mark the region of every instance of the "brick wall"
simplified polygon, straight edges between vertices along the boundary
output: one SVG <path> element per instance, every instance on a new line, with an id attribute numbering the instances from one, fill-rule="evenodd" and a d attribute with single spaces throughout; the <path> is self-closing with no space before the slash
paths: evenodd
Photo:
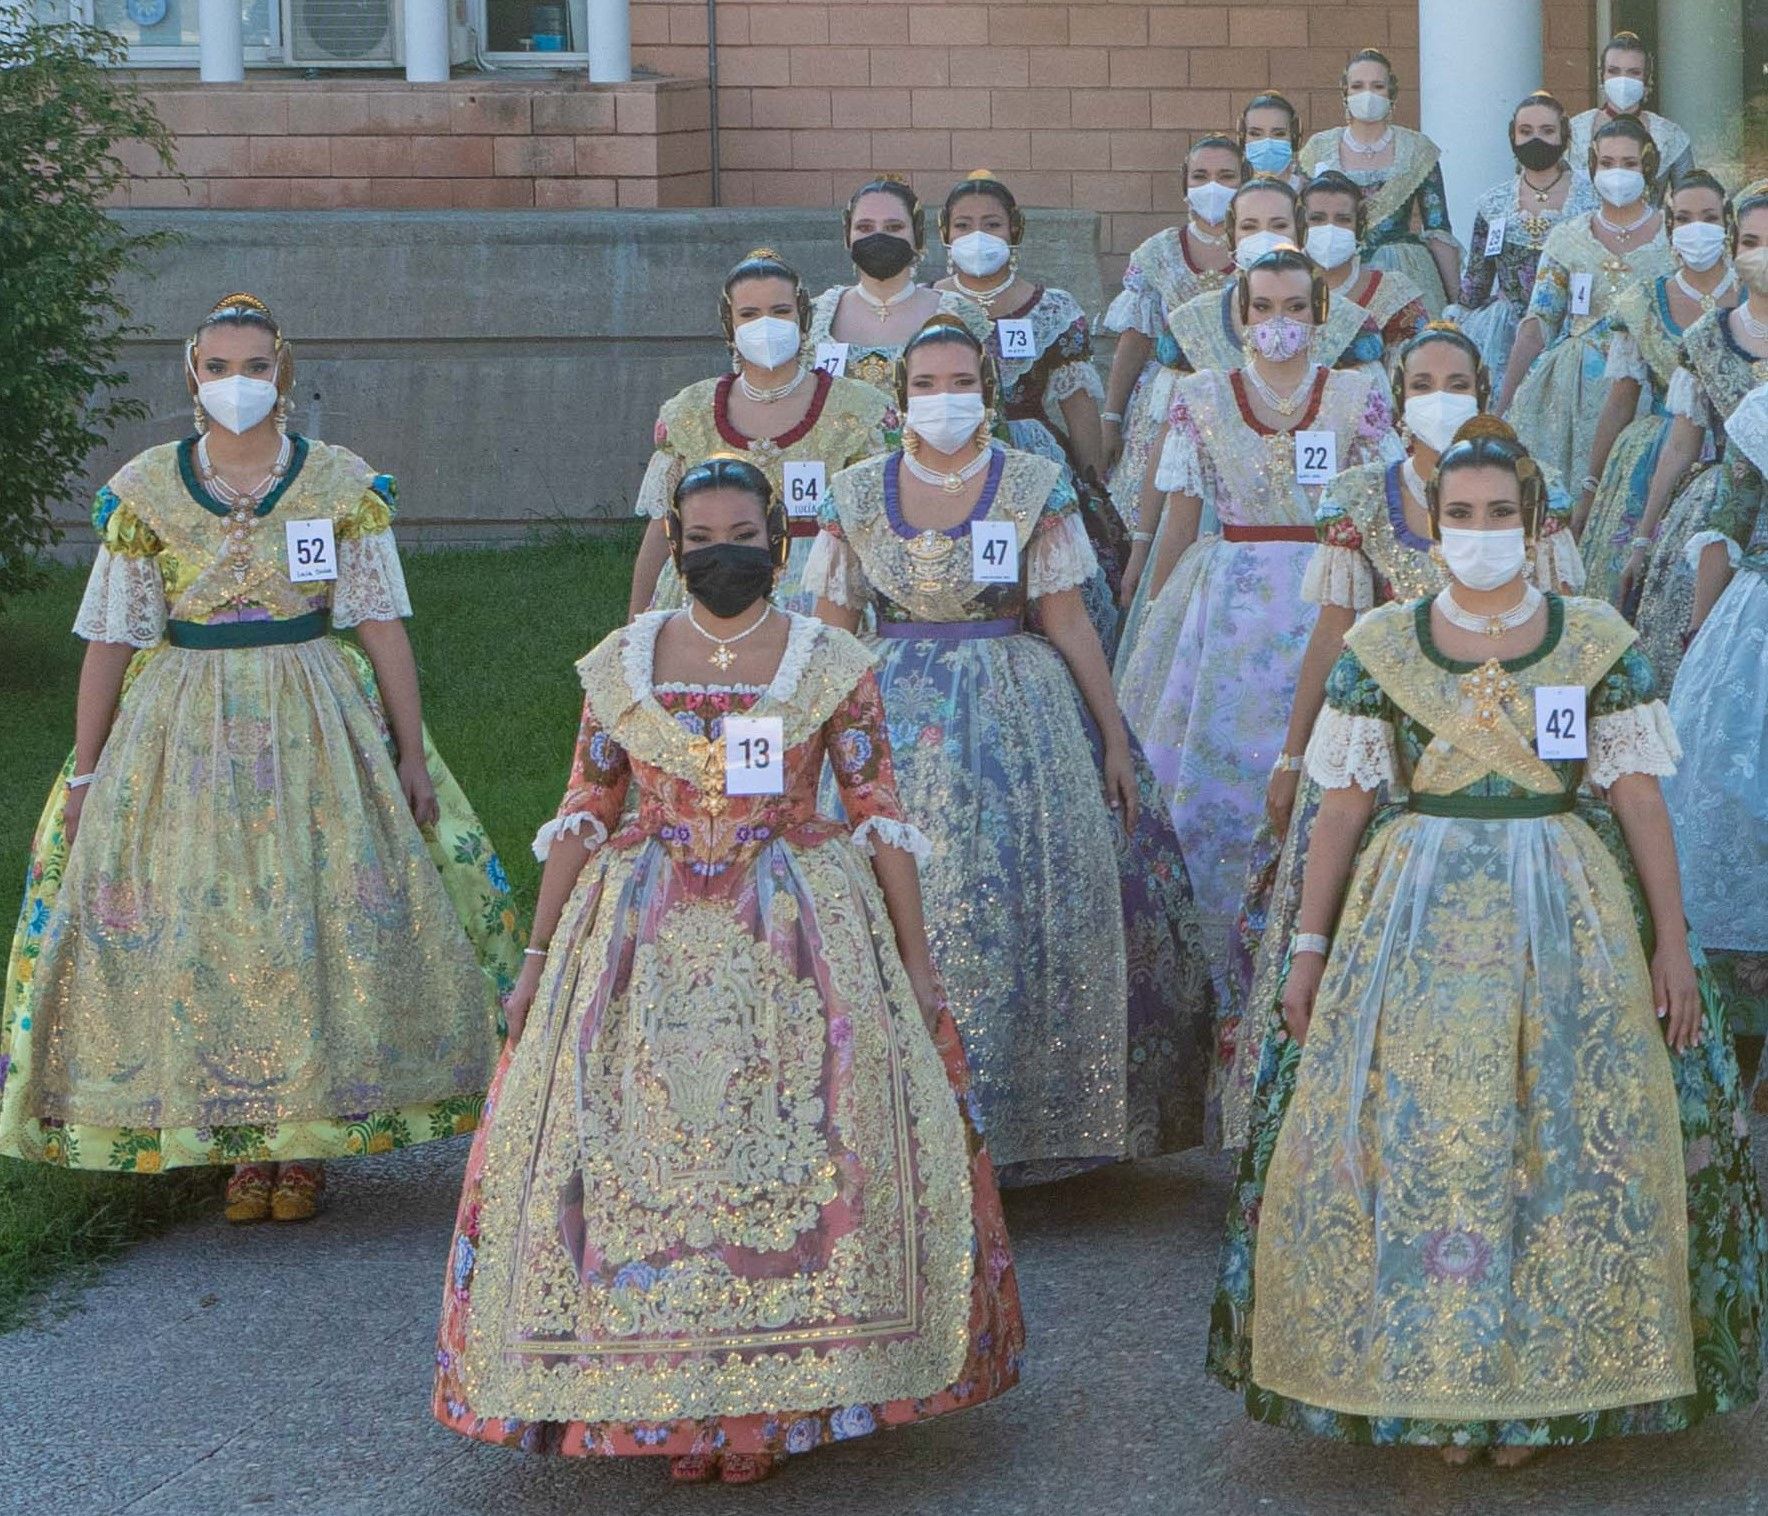
<path id="1" fill-rule="evenodd" d="M 701 206 L 711 198 L 708 95 L 703 78 L 596 87 L 577 79 L 486 80 L 466 77 L 443 85 L 408 86 L 402 79 L 348 75 L 312 80 L 253 72 L 237 87 L 204 86 L 157 72 L 140 76 L 161 116 L 177 136 L 177 165 L 185 180 L 164 177 L 151 155 L 132 148 L 124 154 L 134 174 L 126 201 L 132 208 L 295 209 L 533 209 Z"/>

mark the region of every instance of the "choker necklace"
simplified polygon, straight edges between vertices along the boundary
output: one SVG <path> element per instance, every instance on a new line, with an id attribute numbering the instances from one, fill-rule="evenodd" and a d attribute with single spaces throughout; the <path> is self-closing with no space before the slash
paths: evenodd
<path id="1" fill-rule="evenodd" d="M 1393 126 L 1389 125 L 1385 131 L 1373 143 L 1366 145 L 1359 142 L 1351 133 L 1348 126 L 1341 136 L 1341 146 L 1352 153 L 1365 156 L 1377 155 L 1392 145 L 1395 136 Z"/>
<path id="2" fill-rule="evenodd" d="M 1445 587 L 1436 598 L 1435 604 L 1450 624 L 1464 631 L 1482 634 L 1495 639 L 1525 624 L 1541 606 L 1545 597 L 1534 585 L 1525 583 L 1523 597 L 1516 606 L 1493 616 L 1470 612 L 1461 607 L 1454 599 L 1451 588 Z"/>
<path id="3" fill-rule="evenodd" d="M 1758 343 L 1768 342 L 1768 323 L 1758 320 L 1750 310 L 1748 297 L 1735 308 L 1739 321 L 1745 332 L 1751 339 Z"/>
<path id="4" fill-rule="evenodd" d="M 1005 282 L 985 292 L 966 284 L 962 276 L 955 268 L 952 272 L 951 277 L 954 285 L 959 292 L 991 314 L 994 303 L 1015 283 L 1015 272 L 1010 268 Z"/>
<path id="5" fill-rule="evenodd" d="M 1310 363 L 1302 378 L 1288 396 L 1282 397 L 1260 376 L 1254 363 L 1248 362 L 1242 370 L 1251 384 L 1270 409 L 1282 416 L 1287 417 L 1294 414 L 1311 387 L 1319 364 Z"/>
<path id="6" fill-rule="evenodd" d="M 992 443 L 985 443 L 979 455 L 954 473 L 942 473 L 922 465 L 913 452 L 905 448 L 902 456 L 906 467 L 916 479 L 954 495 L 960 492 L 965 484 L 988 466 L 992 458 Z"/>
<path id="7" fill-rule="evenodd" d="M 1708 293 L 1703 293 L 1688 283 L 1683 270 L 1677 269 L 1673 281 L 1686 297 L 1700 306 L 1704 314 L 1717 308 L 1718 301 L 1737 284 L 1735 268 L 1728 270 L 1724 278 Z"/>
<path id="8" fill-rule="evenodd" d="M 764 602 L 762 613 L 749 627 L 731 637 L 721 638 L 708 631 L 698 623 L 694 613 L 694 605 L 691 601 L 687 608 L 687 618 L 689 623 L 700 635 L 716 645 L 714 651 L 709 654 L 709 661 L 722 672 L 728 671 L 735 661 L 735 655 L 730 652 L 730 647 L 751 635 L 770 619 L 774 609 L 771 604 Z"/>
<path id="9" fill-rule="evenodd" d="M 1562 161 L 1558 175 L 1544 188 L 1540 188 L 1528 179 L 1526 170 L 1519 172 L 1519 185 L 1525 185 L 1534 195 L 1539 204 L 1547 204 L 1552 191 L 1565 179 L 1569 171 Z"/>
<path id="10" fill-rule="evenodd" d="M 738 373 L 738 386 L 745 397 L 758 404 L 769 404 L 789 396 L 800 386 L 810 371 L 801 365 L 789 381 L 775 387 L 763 389 L 752 384 L 747 375 L 746 369 Z"/>
<path id="11" fill-rule="evenodd" d="M 862 283 L 856 283 L 853 287 L 860 299 L 872 307 L 880 325 L 887 324 L 896 308 L 917 294 L 922 287 L 912 279 L 900 293 L 887 298 L 876 296 L 866 289 Z"/>
<path id="12" fill-rule="evenodd" d="M 1622 241 L 1629 241 L 1655 214 L 1655 209 L 1648 204 L 1643 213 L 1637 220 L 1625 227 L 1619 226 L 1609 220 L 1604 210 L 1598 209 L 1595 213 L 1596 219 L 1601 226 Z"/>
<path id="13" fill-rule="evenodd" d="M 1203 245 L 1219 247 L 1228 245 L 1228 237 L 1225 231 L 1219 235 L 1214 235 L 1202 230 L 1194 216 L 1184 229 L 1186 237 Z"/>

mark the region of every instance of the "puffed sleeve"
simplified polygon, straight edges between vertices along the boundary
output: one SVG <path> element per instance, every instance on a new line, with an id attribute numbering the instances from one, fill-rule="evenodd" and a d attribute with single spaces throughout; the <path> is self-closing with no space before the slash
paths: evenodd
<path id="1" fill-rule="evenodd" d="M 1648 389 L 1650 385 L 1650 374 L 1636 341 L 1631 334 L 1623 330 L 1616 333 L 1608 345 L 1604 375 L 1605 382 L 1612 383 L 1618 380 L 1631 380 Z"/>
<path id="2" fill-rule="evenodd" d="M 1391 399 L 1384 383 L 1371 379 L 1365 406 L 1352 441 L 1351 459 L 1341 462 L 1340 467 L 1371 462 L 1393 463 L 1405 458 L 1404 447 L 1394 430 Z"/>
<path id="3" fill-rule="evenodd" d="M 1689 369 L 1679 366 L 1673 374 L 1665 396 L 1665 410 L 1669 415 L 1683 418 L 1702 428 L 1709 427 L 1710 421 L 1695 377 Z"/>
<path id="4" fill-rule="evenodd" d="M 805 563 L 800 581 L 803 592 L 842 607 L 857 608 L 865 603 L 870 588 L 859 554 L 855 551 L 842 526 L 832 492 L 827 492 L 818 514 L 819 530 Z"/>
<path id="5" fill-rule="evenodd" d="M 1570 273 L 1566 266 L 1544 251 L 1538 262 L 1528 309 L 1524 319 L 1535 318 L 1541 325 L 1548 344 L 1558 339 L 1569 304 Z"/>
<path id="6" fill-rule="evenodd" d="M 1047 403 L 1058 404 L 1078 393 L 1086 393 L 1102 404 L 1105 398 L 1104 385 L 1092 361 L 1092 349 L 1089 326 L 1085 316 L 1081 313 L 1055 341 L 1056 352 L 1063 361 L 1052 370 L 1046 389 Z"/>
<path id="7" fill-rule="evenodd" d="M 676 488 L 686 470 L 684 460 L 671 446 L 666 416 L 660 412 L 653 434 L 654 451 L 641 482 L 633 513 L 656 520 L 663 520 Z"/>
<path id="8" fill-rule="evenodd" d="M 869 856 L 876 841 L 910 852 L 921 863 L 932 855 L 932 845 L 926 836 L 908 821 L 896 788 L 889 735 L 885 723 L 882 697 L 875 675 L 867 669 L 825 725 L 829 759 L 847 818 L 853 823 L 852 842 Z"/>
<path id="9" fill-rule="evenodd" d="M 1125 272 L 1121 291 L 1110 304 L 1103 319 L 1105 329 L 1115 334 L 1133 330 L 1157 341 L 1165 328 L 1163 301 L 1133 258 Z"/>
<path id="10" fill-rule="evenodd" d="M 334 628 L 349 628 L 366 621 L 391 621 L 411 616 L 412 611 L 391 526 L 396 511 L 397 489 L 392 475 L 375 475 L 359 501 L 336 520 L 338 576 L 333 588 L 331 615 Z"/>
<path id="11" fill-rule="evenodd" d="M 1305 757 L 1309 776 L 1326 789 L 1356 787 L 1371 791 L 1394 782 L 1398 774 L 1393 707 L 1387 696 L 1351 650 L 1344 651 L 1329 674 L 1326 687 L 1326 701 L 1314 726 Z"/>
<path id="12" fill-rule="evenodd" d="M 1327 493 L 1316 512 L 1316 548 L 1305 573 L 1301 589 L 1302 599 L 1317 605 L 1337 607 L 1362 612 L 1374 605 L 1374 577 L 1356 521 Z"/>
<path id="13" fill-rule="evenodd" d="M 556 816 L 539 829 L 531 847 L 535 857 L 545 862 L 556 839 L 562 835 L 576 836 L 589 851 L 603 845 L 621 814 L 632 774 L 627 753 L 598 723 L 585 699 L 568 785 Z"/>
<path id="14" fill-rule="evenodd" d="M 1440 162 L 1432 167 L 1415 194 L 1420 220 L 1420 229 L 1425 239 L 1454 242 L 1448 208 L 1443 172 Z"/>
<path id="15" fill-rule="evenodd" d="M 1547 507 L 1535 542 L 1533 576 L 1536 586 L 1544 591 L 1559 593 L 1579 593 L 1586 582 L 1586 568 L 1572 530 L 1573 502 L 1563 487 L 1553 483 L 1548 490 Z"/>
<path id="16" fill-rule="evenodd" d="M 1674 774 L 1682 752 L 1665 703 L 1658 695 L 1655 678 L 1648 659 L 1635 647 L 1629 648 L 1592 691 L 1588 729 L 1588 756 L 1586 776 L 1590 783 L 1605 788 L 1629 773 L 1666 777 Z"/>
<path id="17" fill-rule="evenodd" d="M 1066 479 L 1059 480 L 1032 531 L 1027 550 L 1027 594 L 1030 599 L 1077 588 L 1089 582 L 1098 572 L 1097 558 L 1086 531 L 1077 496 Z"/>
<path id="18" fill-rule="evenodd" d="M 1169 414 L 1169 429 L 1157 466 L 1155 481 L 1158 488 L 1166 492 L 1202 498 L 1206 492 L 1206 478 L 1201 439 L 1188 407 L 1182 399 L 1175 401 Z"/>
<path id="19" fill-rule="evenodd" d="M 165 589 L 157 558 L 162 550 L 161 541 L 108 484 L 97 493 L 92 519 L 101 541 L 72 630 L 82 639 L 145 648 L 157 645 L 164 635 L 167 617 Z"/>

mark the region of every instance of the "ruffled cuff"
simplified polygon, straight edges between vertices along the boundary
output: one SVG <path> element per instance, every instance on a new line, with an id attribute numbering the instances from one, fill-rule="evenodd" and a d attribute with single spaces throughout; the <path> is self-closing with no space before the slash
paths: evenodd
<path id="1" fill-rule="evenodd" d="M 1697 384 L 1692 373 L 1684 368 L 1678 368 L 1673 374 L 1665 396 L 1665 409 L 1668 414 L 1681 417 L 1698 426 L 1706 426 L 1706 420 Z"/>
<path id="2" fill-rule="evenodd" d="M 1195 440 L 1187 427 L 1174 426 L 1169 431 L 1159 459 L 1155 477 L 1156 486 L 1164 492 L 1202 498 L 1206 492 L 1201 463 Z"/>
<path id="3" fill-rule="evenodd" d="M 874 815 L 863 822 L 851 835 L 852 844 L 867 857 L 875 855 L 874 840 L 898 848 L 912 855 L 918 864 L 925 864 L 932 856 L 932 844 L 925 834 L 912 824 L 881 815 Z"/>
<path id="4" fill-rule="evenodd" d="M 1704 530 L 1691 537 L 1684 550 L 1687 562 L 1692 570 L 1698 572 L 1705 549 L 1715 544 L 1724 544 L 1729 566 L 1735 569 L 1741 561 L 1744 552 L 1735 540 L 1724 533 L 1712 530 Z"/>
<path id="5" fill-rule="evenodd" d="M 531 846 L 534 857 L 543 863 L 548 859 L 553 842 L 562 835 L 580 836 L 585 828 L 589 828 L 589 835 L 583 841 L 586 851 L 593 851 L 607 842 L 608 836 L 607 828 L 592 811 L 583 810 L 556 817 L 546 823 L 538 830 Z"/>
<path id="6" fill-rule="evenodd" d="M 812 596 L 828 600 L 831 604 L 851 608 L 861 606 L 866 598 L 867 582 L 859 558 L 849 543 L 825 529 L 816 535 L 800 578 L 802 591 Z"/>
<path id="7" fill-rule="evenodd" d="M 1048 403 L 1058 404 L 1078 393 L 1088 393 L 1102 406 L 1105 399 L 1104 385 L 1097 371 L 1089 362 L 1072 362 L 1059 367 L 1051 374 L 1046 391 Z"/>
<path id="8" fill-rule="evenodd" d="M 1394 782 L 1398 771 L 1392 723 L 1380 718 L 1354 715 L 1329 705 L 1321 710 L 1309 742 L 1305 759 L 1309 776 L 1324 788 L 1343 788 L 1353 785 L 1369 792 Z"/>
<path id="9" fill-rule="evenodd" d="M 342 630 L 368 620 L 389 621 L 411 617 L 412 609 L 392 531 L 385 529 L 360 537 L 346 537 L 337 543 L 338 573 L 332 596 L 332 625 Z"/>
<path id="10" fill-rule="evenodd" d="M 81 639 L 147 648 L 157 645 L 164 635 L 167 616 L 164 585 L 154 558 L 113 553 L 107 546 L 99 547 L 72 631 Z"/>
<path id="11" fill-rule="evenodd" d="M 1134 330 L 1156 341 L 1165 328 L 1163 303 L 1156 292 L 1130 282 L 1133 269 L 1126 276 L 1124 288 L 1112 301 L 1103 318 L 1105 330 L 1118 333 Z"/>
<path id="12" fill-rule="evenodd" d="M 666 450 L 658 449 L 652 455 L 640 485 L 634 509 L 636 515 L 662 520 L 665 515 L 676 485 L 685 471 L 679 458 Z"/>
<path id="13" fill-rule="evenodd" d="M 1574 593 L 1581 591 L 1586 581 L 1586 568 L 1572 533 L 1568 529 L 1541 535 L 1535 545 L 1534 579 L 1537 587 L 1547 592 L 1560 593 L 1563 587 Z"/>
<path id="14" fill-rule="evenodd" d="M 1098 571 L 1097 558 L 1079 513 L 1071 512 L 1046 525 L 1040 525 L 1030 543 L 1027 567 L 1027 594 L 1032 598 L 1077 588 L 1089 582 Z"/>
<path id="15" fill-rule="evenodd" d="M 1302 599 L 1317 605 L 1346 608 L 1358 612 L 1370 609 L 1374 603 L 1374 582 L 1372 570 L 1365 556 L 1355 549 L 1322 543 L 1316 547 L 1307 567 L 1301 589 Z"/>
<path id="16" fill-rule="evenodd" d="M 1604 378 L 1609 384 L 1618 380 L 1632 380 L 1643 386 L 1649 386 L 1650 376 L 1637 343 L 1630 333 L 1621 332 L 1611 340 L 1608 348 Z"/>
<path id="17" fill-rule="evenodd" d="M 1590 783 L 1605 788 L 1630 773 L 1666 778 L 1674 774 L 1683 753 L 1668 711 L 1662 700 L 1654 700 L 1589 720 L 1589 752 L 1586 775 Z"/>

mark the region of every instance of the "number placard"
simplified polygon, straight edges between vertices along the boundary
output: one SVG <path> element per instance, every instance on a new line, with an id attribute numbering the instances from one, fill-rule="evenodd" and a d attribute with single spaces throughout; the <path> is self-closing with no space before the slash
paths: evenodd
<path id="1" fill-rule="evenodd" d="M 823 461 L 787 461 L 783 467 L 783 490 L 788 516 L 797 519 L 814 518 L 823 502 L 826 491 L 826 470 Z"/>
<path id="2" fill-rule="evenodd" d="M 1591 314 L 1594 278 L 1591 273 L 1575 273 L 1571 275 L 1569 289 L 1569 313 L 1575 316 L 1584 316 Z"/>
<path id="3" fill-rule="evenodd" d="M 845 375 L 848 360 L 849 344 L 844 342 L 826 341 L 817 343 L 814 368 L 833 377 L 841 377 Z"/>
<path id="4" fill-rule="evenodd" d="M 725 791 L 729 796 L 776 795 L 784 793 L 784 757 L 783 724 L 781 718 L 726 716 L 723 722 L 725 750 Z"/>
<path id="5" fill-rule="evenodd" d="M 289 520 L 285 522 L 288 576 L 295 583 L 334 581 L 338 576 L 333 522 L 325 517 L 307 520 Z"/>
<path id="6" fill-rule="evenodd" d="M 1585 759 L 1588 755 L 1588 737 L 1586 719 L 1586 692 L 1583 686 L 1539 686 L 1535 691 L 1536 743 L 1538 756 L 1544 760 L 1562 760 Z"/>
<path id="7" fill-rule="evenodd" d="M 1483 251 L 1485 257 L 1499 256 L 1503 251 L 1507 226 L 1507 217 L 1499 217 L 1489 224 Z"/>
<path id="8" fill-rule="evenodd" d="M 1000 355 L 1003 360 L 1024 360 L 1036 357 L 1036 342 L 1032 322 L 1028 319 L 999 319 L 995 324 L 999 343 Z"/>
<path id="9" fill-rule="evenodd" d="M 1305 430 L 1294 433 L 1294 457 L 1296 482 L 1303 486 L 1323 485 L 1331 482 L 1338 474 L 1336 432 L 1329 430 Z"/>
<path id="10" fill-rule="evenodd" d="M 1013 523 L 1004 521 L 980 521 L 972 523 L 971 534 L 974 581 L 980 583 L 1015 583 L 1019 576 L 1019 559 L 1017 530 Z"/>

